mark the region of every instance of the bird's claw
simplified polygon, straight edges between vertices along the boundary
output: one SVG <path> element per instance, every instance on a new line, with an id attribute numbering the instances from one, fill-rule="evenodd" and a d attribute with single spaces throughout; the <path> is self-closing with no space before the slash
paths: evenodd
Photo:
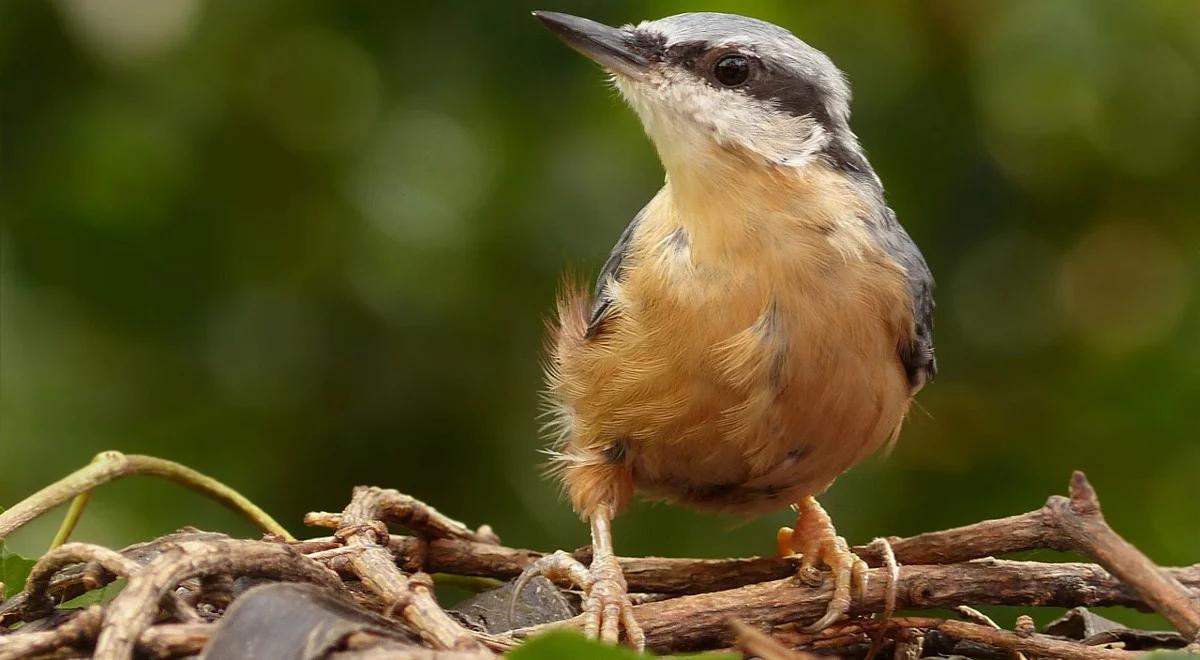
<path id="1" fill-rule="evenodd" d="M 800 573 L 802 580 L 805 573 L 819 575 L 816 565 L 821 562 L 831 569 L 835 587 L 825 613 L 821 618 L 804 628 L 804 632 L 817 632 L 826 628 L 845 616 L 849 611 L 852 601 L 852 585 L 859 594 L 865 594 L 867 585 L 867 563 L 850 550 L 844 538 L 837 536 L 831 536 L 819 540 L 814 547 L 803 553 Z"/>
<path id="2" fill-rule="evenodd" d="M 620 634 L 623 627 L 629 645 L 639 650 L 644 648 L 645 640 L 644 633 L 634 617 L 632 606 L 623 581 L 602 578 L 595 581 L 585 596 L 583 604 L 584 631 L 587 636 L 608 643 L 617 644 L 620 639 Z"/>
<path id="3" fill-rule="evenodd" d="M 643 630 L 634 617 L 632 604 L 628 596 L 626 583 L 620 568 L 615 559 L 604 560 L 600 559 L 594 560 L 590 569 L 565 552 L 559 551 L 540 558 L 528 567 L 516 581 L 510 606 L 510 621 L 516 600 L 523 587 L 533 577 L 540 574 L 554 580 L 568 580 L 584 591 L 582 610 L 584 633 L 590 638 L 613 644 L 619 643 L 622 628 L 629 645 L 640 651 L 644 649 L 645 637 Z"/>
<path id="4" fill-rule="evenodd" d="M 820 586 L 823 582 L 823 575 L 817 566 L 824 564 L 830 568 L 834 581 L 833 593 L 825 614 L 818 620 L 803 629 L 807 632 L 818 632 L 848 614 L 852 601 L 852 585 L 859 594 L 866 594 L 868 564 L 850 550 L 844 538 L 837 535 L 827 515 L 813 499 L 801 503 L 796 531 L 786 527 L 779 530 L 777 541 L 781 554 L 799 555 L 802 560 L 796 577 L 810 586 Z"/>

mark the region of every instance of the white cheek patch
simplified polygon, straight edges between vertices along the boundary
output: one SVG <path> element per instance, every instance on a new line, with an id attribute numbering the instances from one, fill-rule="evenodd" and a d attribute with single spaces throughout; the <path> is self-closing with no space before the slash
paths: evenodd
<path id="1" fill-rule="evenodd" d="M 731 89 L 717 89 L 686 73 L 674 71 L 659 71 L 638 82 L 619 76 L 614 77 L 615 84 L 642 120 L 648 133 L 658 146 L 665 159 L 692 160 L 715 142 L 723 146 L 740 148 L 778 165 L 800 167 L 808 165 L 827 143 L 829 138 L 823 127 L 812 117 L 791 115 L 778 109 L 770 103 Z"/>

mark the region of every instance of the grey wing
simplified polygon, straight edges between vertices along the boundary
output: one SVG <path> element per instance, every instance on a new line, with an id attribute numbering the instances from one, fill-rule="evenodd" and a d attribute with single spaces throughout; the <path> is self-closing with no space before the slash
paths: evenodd
<path id="1" fill-rule="evenodd" d="M 598 334 L 604 321 L 612 311 L 613 300 L 610 294 L 611 285 L 615 281 L 619 281 L 623 273 L 623 265 L 629 250 L 634 235 L 646 212 L 645 206 L 636 215 L 620 236 L 616 244 L 612 249 L 599 274 L 595 285 L 593 305 L 585 335 L 589 339 Z"/>
<path id="2" fill-rule="evenodd" d="M 899 354 L 914 392 L 935 376 L 937 371 L 933 336 L 934 280 L 921 252 L 897 220 L 895 214 L 890 208 L 885 207 L 876 229 L 876 234 L 886 252 L 905 269 L 907 284 L 912 297 L 915 331 L 912 341 L 899 347 Z"/>
<path id="3" fill-rule="evenodd" d="M 826 149 L 830 164 L 860 185 L 878 211 L 870 215 L 867 223 L 870 230 L 883 249 L 906 270 L 906 281 L 912 300 L 915 329 L 913 339 L 897 349 L 914 393 L 935 376 L 937 371 L 933 340 L 934 280 L 922 254 L 898 220 L 893 210 L 886 205 L 882 184 L 852 135 L 850 140 L 836 140 Z"/>

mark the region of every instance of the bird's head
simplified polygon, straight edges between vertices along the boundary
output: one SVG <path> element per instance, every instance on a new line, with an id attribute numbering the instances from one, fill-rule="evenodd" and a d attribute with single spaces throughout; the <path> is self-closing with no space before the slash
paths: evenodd
<path id="1" fill-rule="evenodd" d="M 805 43 L 783 28 L 757 19 L 721 13 L 688 13 L 616 28 L 582 18 L 553 12 L 534 12 L 535 16 L 568 45 L 604 67 L 626 100 L 635 109 L 671 177 L 704 168 L 713 168 L 735 156 L 737 160 L 803 169 L 840 140 L 854 141 L 848 127 L 850 90 L 842 74 L 826 55 Z"/>

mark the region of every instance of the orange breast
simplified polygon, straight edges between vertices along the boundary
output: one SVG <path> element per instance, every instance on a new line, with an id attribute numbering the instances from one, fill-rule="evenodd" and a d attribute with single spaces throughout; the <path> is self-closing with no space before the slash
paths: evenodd
<path id="1" fill-rule="evenodd" d="M 865 232 L 855 231 L 844 204 L 823 205 L 834 196 L 816 187 L 836 185 L 837 180 L 805 181 L 812 198 L 807 205 L 794 186 L 784 199 L 711 211 L 718 220 L 687 215 L 697 200 L 682 201 L 668 186 L 648 207 L 626 260 L 621 280 L 612 290 L 614 312 L 596 337 L 585 338 L 587 299 L 576 292 L 566 296 L 552 346 L 549 395 L 563 433 L 556 463 L 575 508 L 585 515 L 606 497 L 624 504 L 633 490 L 703 508 L 750 513 L 772 510 L 824 489 L 835 477 L 894 438 L 909 405 L 910 389 L 896 347 L 911 334 L 913 322 L 902 271 L 871 246 Z M 735 224 L 732 236 L 715 237 L 714 222 Z"/>

